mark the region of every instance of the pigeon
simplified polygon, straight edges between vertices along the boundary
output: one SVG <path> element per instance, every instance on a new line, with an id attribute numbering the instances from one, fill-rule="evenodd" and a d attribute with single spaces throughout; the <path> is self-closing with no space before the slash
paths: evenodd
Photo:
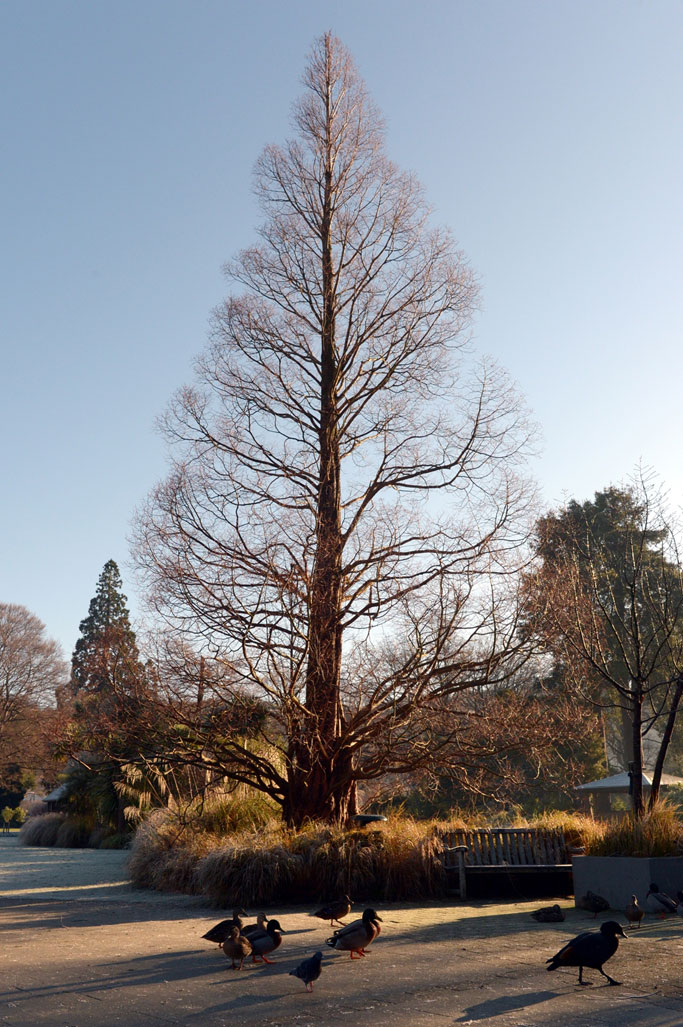
<path id="1" fill-rule="evenodd" d="M 640 927 L 640 923 L 644 915 L 644 911 L 638 904 L 637 896 L 634 893 L 631 897 L 631 902 L 627 906 L 625 910 L 625 914 L 630 923 L 631 929 L 635 927 Z"/>
<path id="2" fill-rule="evenodd" d="M 230 936 L 222 943 L 222 948 L 226 956 L 232 960 L 232 969 L 236 969 L 235 960 L 239 959 L 239 965 L 237 969 L 242 969 L 243 962 L 245 957 L 252 953 L 252 947 L 251 942 L 240 933 L 240 927 L 234 926 L 231 930 Z"/>
<path id="3" fill-rule="evenodd" d="M 675 914 L 677 911 L 677 902 L 664 892 L 660 891 L 656 883 L 651 883 L 646 898 L 646 904 L 649 910 L 663 918 L 668 914 Z"/>
<path id="4" fill-rule="evenodd" d="M 589 890 L 585 895 L 578 899 L 576 903 L 577 907 L 593 912 L 595 919 L 598 912 L 604 912 L 610 908 L 609 902 L 601 896 L 596 894 Z"/>
<path id="5" fill-rule="evenodd" d="M 530 916 L 538 922 L 544 923 L 561 922 L 565 920 L 565 913 L 557 903 L 556 905 L 543 907 L 531 913 Z"/>
<path id="6" fill-rule="evenodd" d="M 381 918 L 373 908 L 367 908 L 360 919 L 334 932 L 333 936 L 327 939 L 327 943 L 330 947 L 340 951 L 345 950 L 350 952 L 350 959 L 359 958 L 365 955 L 365 950 L 381 932 Z"/>
<path id="7" fill-rule="evenodd" d="M 620 937 L 626 938 L 620 924 L 615 921 L 605 921 L 598 931 L 583 932 L 569 942 L 552 957 L 545 961 L 548 963 L 547 970 L 552 971 L 560 967 L 579 967 L 578 983 L 583 986 L 591 983 L 582 979 L 583 967 L 597 969 L 608 981 L 611 986 L 621 984 L 603 971 L 603 965 L 617 950 Z"/>
<path id="8" fill-rule="evenodd" d="M 216 943 L 220 946 L 224 941 L 230 937 L 233 927 L 238 927 L 241 931 L 243 924 L 241 917 L 247 915 L 243 909 L 233 910 L 233 915 L 232 919 L 223 920 L 210 929 L 202 938 Z"/>
<path id="9" fill-rule="evenodd" d="M 335 921 L 345 927 L 342 918 L 350 913 L 352 903 L 348 895 L 345 895 L 331 902 L 312 914 L 315 917 L 325 920 L 330 920 L 330 926 L 332 927 Z"/>
<path id="10" fill-rule="evenodd" d="M 290 971 L 289 974 L 302 980 L 305 983 L 307 992 L 313 992 L 313 981 L 317 980 L 320 976 L 323 953 L 319 950 L 311 957 L 302 961 L 295 969 Z"/>

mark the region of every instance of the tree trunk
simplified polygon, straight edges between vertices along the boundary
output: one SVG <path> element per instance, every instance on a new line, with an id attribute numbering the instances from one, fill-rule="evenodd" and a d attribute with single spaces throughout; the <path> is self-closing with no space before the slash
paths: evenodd
<path id="1" fill-rule="evenodd" d="M 677 679 L 664 733 L 660 745 L 654 770 L 648 808 L 652 809 L 659 797 L 663 767 L 675 724 L 677 713 L 683 693 L 683 674 L 680 674 Z"/>
<path id="2" fill-rule="evenodd" d="M 642 737 L 642 705 L 643 697 L 641 684 L 634 682 L 632 700 L 632 740 L 633 750 L 632 773 L 632 807 L 635 818 L 640 819 L 644 813 L 643 790 L 643 760 Z"/>
<path id="3" fill-rule="evenodd" d="M 346 785 L 338 794 L 331 780 L 336 741 L 341 733 L 340 683 L 342 647 L 341 606 L 341 575 L 343 542 L 341 528 L 341 465 L 337 401 L 338 375 L 336 344 L 336 321 L 332 235 L 333 200 L 332 189 L 332 111 L 328 53 L 324 190 L 320 231 L 323 297 L 321 335 L 319 449 L 319 478 L 316 529 L 316 550 L 311 593 L 308 640 L 308 660 L 306 676 L 306 708 L 309 716 L 304 720 L 305 747 L 297 744 L 296 761 L 293 771 L 297 794 L 301 789 L 301 773 L 306 776 L 306 815 L 316 819 L 342 820 Z"/>
<path id="4" fill-rule="evenodd" d="M 296 767 L 292 768 L 288 777 L 288 789 L 282 811 L 283 819 L 288 826 L 298 828 L 309 822 L 344 823 L 357 812 L 357 788 L 352 772 L 352 762 L 350 754 L 341 753 L 334 761 L 318 758 L 307 766 L 305 760 L 300 759 Z"/>

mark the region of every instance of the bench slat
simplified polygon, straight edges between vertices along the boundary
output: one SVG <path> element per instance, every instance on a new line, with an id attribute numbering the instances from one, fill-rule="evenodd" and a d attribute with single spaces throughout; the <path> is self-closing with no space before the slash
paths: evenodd
<path id="1" fill-rule="evenodd" d="M 443 834 L 444 851 L 443 862 L 446 871 L 458 871 L 460 896 L 465 897 L 466 885 L 466 872 L 481 873 L 566 870 L 572 866 L 562 829 L 504 828 L 452 830 Z"/>

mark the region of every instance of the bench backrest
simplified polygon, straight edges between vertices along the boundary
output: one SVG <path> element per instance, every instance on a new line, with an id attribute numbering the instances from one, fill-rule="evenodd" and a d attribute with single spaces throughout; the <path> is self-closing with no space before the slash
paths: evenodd
<path id="1" fill-rule="evenodd" d="M 539 828 L 494 828 L 459 830 L 443 833 L 445 848 L 461 845 L 467 846 L 468 851 L 465 855 L 465 864 L 472 866 L 507 865 L 516 866 L 551 865 L 569 864 L 570 859 L 563 831 L 559 829 Z"/>

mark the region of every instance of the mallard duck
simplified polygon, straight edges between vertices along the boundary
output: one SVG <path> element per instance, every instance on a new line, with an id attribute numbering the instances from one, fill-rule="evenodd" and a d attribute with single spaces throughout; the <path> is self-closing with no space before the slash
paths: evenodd
<path id="1" fill-rule="evenodd" d="M 595 918 L 599 912 L 604 912 L 610 908 L 609 902 L 601 896 L 596 894 L 589 890 L 575 903 L 578 907 L 593 913 Z"/>
<path id="2" fill-rule="evenodd" d="M 344 895 L 336 900 L 331 902 L 312 914 L 315 917 L 325 920 L 330 920 L 330 926 L 332 927 L 335 921 L 345 926 L 343 922 L 342 918 L 350 913 L 352 903 L 348 895 Z"/>
<path id="3" fill-rule="evenodd" d="M 381 932 L 380 924 L 382 920 L 374 909 L 369 908 L 364 911 L 362 918 L 334 932 L 333 936 L 327 940 L 327 944 L 333 949 L 350 951 L 350 958 L 359 958 L 365 955 L 365 950 Z"/>
<path id="4" fill-rule="evenodd" d="M 675 914 L 677 911 L 677 902 L 664 892 L 660 891 L 656 883 L 650 883 L 649 890 L 646 897 L 646 905 L 649 910 L 662 918 L 669 914 Z"/>
<path id="5" fill-rule="evenodd" d="M 529 915 L 538 922 L 546 923 L 561 922 L 565 920 L 565 913 L 558 904 L 542 907 Z"/>
<path id="6" fill-rule="evenodd" d="M 626 938 L 620 924 L 615 921 L 608 921 L 603 923 L 598 931 L 584 932 L 569 942 L 552 957 L 545 962 L 549 963 L 546 970 L 551 971 L 563 966 L 579 968 L 579 984 L 584 985 L 591 982 L 584 982 L 582 978 L 583 967 L 597 969 L 608 981 L 611 986 L 621 984 L 603 971 L 602 966 L 617 951 L 619 937 Z"/>
<path id="7" fill-rule="evenodd" d="M 235 969 L 235 960 L 239 960 L 239 966 L 236 968 L 242 970 L 242 965 L 245 957 L 252 953 L 252 946 L 250 941 L 240 933 L 239 927 L 235 926 L 231 929 L 230 935 L 221 945 L 226 957 L 230 958 L 232 962 L 232 969 Z"/>
<path id="8" fill-rule="evenodd" d="M 266 963 L 270 963 L 274 962 L 267 958 L 267 954 L 272 952 L 280 946 L 282 939 L 282 934 L 286 933 L 279 923 L 275 918 L 268 921 L 266 930 L 261 934 L 251 935 L 247 940 L 251 944 L 252 950 L 252 962 L 262 961 Z"/>
<path id="9" fill-rule="evenodd" d="M 264 912 L 257 915 L 257 923 L 243 926 L 241 932 L 244 936 L 250 938 L 254 936 L 266 933 L 267 929 L 268 919 Z"/>
<path id="10" fill-rule="evenodd" d="M 631 901 L 627 906 L 625 910 L 625 914 L 630 923 L 631 930 L 635 927 L 640 927 L 640 923 L 644 915 L 644 911 L 638 904 L 637 896 L 634 893 L 631 897 Z"/>
<path id="11" fill-rule="evenodd" d="M 319 950 L 311 957 L 302 961 L 295 969 L 290 971 L 289 974 L 297 977 L 305 983 L 307 991 L 312 992 L 313 988 L 313 982 L 320 977 L 323 953 Z"/>
<path id="12" fill-rule="evenodd" d="M 233 911 L 233 916 L 231 919 L 223 920 L 210 929 L 202 938 L 210 941 L 222 945 L 225 940 L 230 937 L 233 927 L 237 927 L 242 931 L 243 923 L 240 917 L 248 915 L 243 909 L 238 909 Z"/>

